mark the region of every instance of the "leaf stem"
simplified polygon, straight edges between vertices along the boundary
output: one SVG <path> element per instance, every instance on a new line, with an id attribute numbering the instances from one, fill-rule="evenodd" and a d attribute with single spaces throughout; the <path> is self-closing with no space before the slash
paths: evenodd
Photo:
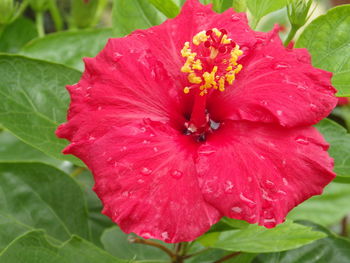
<path id="1" fill-rule="evenodd" d="M 58 8 L 56 1 L 50 1 L 50 3 L 49 10 L 52 18 L 55 25 L 56 31 L 61 31 L 63 28 L 63 21 Z"/>
<path id="2" fill-rule="evenodd" d="M 99 0 L 98 3 L 98 5 L 93 19 L 91 23 L 91 26 L 94 27 L 98 24 L 103 14 L 103 12 L 108 2 L 106 1 L 108 0 Z"/>
<path id="3" fill-rule="evenodd" d="M 156 242 L 149 240 L 147 240 L 135 237 L 131 237 L 133 238 L 129 238 L 129 240 L 132 244 L 133 243 L 143 244 L 155 247 L 160 249 L 165 252 L 165 253 L 169 255 L 169 256 L 172 260 L 176 258 L 177 257 L 175 253 L 166 247 Z"/>
<path id="4" fill-rule="evenodd" d="M 234 257 L 238 256 L 241 252 L 235 252 L 231 254 L 229 254 L 214 262 L 212 263 L 221 263 L 225 261 Z"/>
<path id="5" fill-rule="evenodd" d="M 348 215 L 344 216 L 341 222 L 341 233 L 339 233 L 343 236 L 347 237 L 348 235 L 348 228 L 347 230 L 348 222 L 348 216 L 346 216 Z"/>
<path id="6" fill-rule="evenodd" d="M 296 27 L 292 25 L 291 29 L 285 41 L 284 42 L 284 46 L 289 46 L 287 45 L 291 42 L 289 41 L 292 41 L 295 35 L 299 28 Z"/>
<path id="7" fill-rule="evenodd" d="M 40 37 L 41 37 L 45 36 L 44 23 L 43 12 L 36 12 L 35 15 L 36 26 L 39 38 Z"/>

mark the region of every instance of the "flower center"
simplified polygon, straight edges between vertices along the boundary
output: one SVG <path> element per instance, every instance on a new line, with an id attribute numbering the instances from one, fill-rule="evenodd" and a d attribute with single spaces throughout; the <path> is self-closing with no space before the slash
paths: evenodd
<path id="1" fill-rule="evenodd" d="M 181 56 L 187 59 L 181 69 L 182 72 L 188 74 L 187 78 L 190 85 L 186 86 L 183 90 L 184 94 L 194 93 L 195 98 L 190 121 L 184 125 L 188 132 L 200 135 L 210 130 L 210 118 L 206 108 L 206 98 L 208 94 L 216 90 L 222 92 L 229 86 L 233 85 L 236 75 L 242 70 L 242 65 L 237 62 L 239 58 L 243 53 L 239 46 L 232 39 L 228 38 L 226 29 L 219 30 L 213 27 L 213 29 L 199 32 L 192 38 L 192 44 L 186 41 L 181 51 Z"/>

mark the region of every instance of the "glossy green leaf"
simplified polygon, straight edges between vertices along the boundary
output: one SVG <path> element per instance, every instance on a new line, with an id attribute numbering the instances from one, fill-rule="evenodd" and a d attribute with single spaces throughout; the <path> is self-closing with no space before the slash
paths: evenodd
<path id="1" fill-rule="evenodd" d="M 61 161 L 46 155 L 42 152 L 28 145 L 21 141 L 9 132 L 4 131 L 0 133 L 0 162 L 14 163 L 19 162 L 39 162 L 49 164 L 59 168 L 60 168 L 66 165 Z"/>
<path id="2" fill-rule="evenodd" d="M 199 242 L 205 246 L 210 247 L 233 251 L 240 251 L 254 253 L 273 252 L 293 249 L 312 242 L 326 236 L 324 233 L 313 231 L 308 227 L 287 221 L 283 224 L 281 224 L 272 229 L 267 229 L 263 227 L 255 225 L 251 225 L 244 229 L 210 233 L 199 238 Z"/>
<path id="3" fill-rule="evenodd" d="M 109 263 L 127 263 L 124 261 L 116 258 L 83 239 L 74 235 L 68 242 L 62 243 L 52 242 L 51 238 L 46 237 L 43 231 L 33 231 L 25 234 L 17 239 L 0 254 L 0 263 L 40 263 L 38 262 L 46 263 L 94 263 L 98 262 Z"/>
<path id="4" fill-rule="evenodd" d="M 59 240 L 68 240 L 73 233 L 89 239 L 89 231 L 87 217 L 87 208 L 83 194 L 79 186 L 72 178 L 61 171 L 49 165 L 34 163 L 0 163 L 0 241 L 0 249 L 3 248 L 20 233 L 37 228 L 43 229 L 50 235 Z"/>
<path id="5" fill-rule="evenodd" d="M 313 21 L 308 25 L 300 36 L 296 43 L 296 48 L 304 47 L 308 49 L 312 56 L 312 62 L 314 66 L 334 73 L 332 80 L 333 84 L 338 91 L 338 96 L 350 96 L 350 36 L 349 32 L 350 24 L 350 5 L 341 5 L 343 6 L 336 7 L 328 11 L 327 14 L 320 16 Z"/>
<path id="6" fill-rule="evenodd" d="M 58 125 L 66 121 L 66 114 L 70 99 L 68 93 L 65 88 L 65 85 L 74 83 L 78 81 L 81 73 L 77 71 L 64 66 L 40 61 L 13 55 L 0 55 L 0 93 L 2 100 L 0 104 L 0 124 L 22 140 L 47 154 L 59 159 L 71 161 L 79 165 L 83 165 L 81 161 L 74 157 L 69 155 L 64 155 L 60 152 L 67 144 L 66 140 L 58 139 L 55 134 L 55 131 Z"/>
<path id="7" fill-rule="evenodd" d="M 173 0 L 147 0 L 152 4 L 161 12 L 166 16 L 169 18 L 173 18 L 179 14 L 180 10 L 180 9 L 177 5 Z"/>
<path id="8" fill-rule="evenodd" d="M 252 25 L 254 29 L 262 17 L 263 17 L 268 14 L 284 7 L 287 5 L 287 0 L 276 0 L 272 1 L 260 0 L 247 0 L 246 2 L 247 6 L 253 17 Z"/>
<path id="9" fill-rule="evenodd" d="M 77 69 L 82 71 L 84 68 L 83 57 L 93 57 L 97 55 L 99 51 L 103 49 L 109 38 L 114 37 L 111 29 L 105 28 L 107 29 L 99 29 L 61 32 L 50 34 L 44 37 L 35 39 L 22 48 L 20 54 L 30 57 L 63 64 Z"/>
<path id="10" fill-rule="evenodd" d="M 326 187 L 322 195 L 313 197 L 299 205 L 295 208 L 289 213 L 288 218 L 295 220 L 309 220 L 318 224 L 322 225 L 327 226 L 340 222 L 341 219 L 350 212 L 350 184 L 345 184 L 335 183 L 333 182 Z"/>
<path id="11" fill-rule="evenodd" d="M 101 202 L 94 191 L 92 190 L 94 183 L 93 176 L 90 171 L 86 170 L 80 174 L 76 176 L 76 178 L 80 184 L 84 192 L 85 197 L 87 201 L 88 209 L 89 213 L 88 214 L 90 230 L 91 230 L 91 239 L 97 246 L 103 247 L 101 241 L 101 237 L 103 232 L 108 228 L 115 225 L 110 218 L 102 214 L 101 212 L 103 208 Z"/>
<path id="12" fill-rule="evenodd" d="M 334 170 L 338 176 L 345 176 L 350 177 L 350 136 L 344 128 L 330 119 L 324 119 L 316 125 L 316 128 L 322 133 L 326 140 L 330 145 L 329 153 L 331 157 L 333 157 L 335 162 L 335 166 Z"/>
<path id="13" fill-rule="evenodd" d="M 35 25 L 31 20 L 24 18 L 19 18 L 11 24 L 6 27 L 2 33 L 0 37 L 0 52 L 15 53 L 19 51 L 19 49 L 31 40 L 37 37 L 37 31 Z"/>
<path id="14" fill-rule="evenodd" d="M 233 0 L 232 2 L 232 6 L 236 12 L 245 12 L 247 8 L 246 0 Z M 229 0 L 228 2 L 230 2 Z"/>
<path id="15" fill-rule="evenodd" d="M 159 249 L 151 246 L 147 246 L 140 244 L 130 243 L 128 240 L 128 235 L 122 232 L 117 226 L 105 230 L 101 238 L 102 243 L 106 251 L 118 257 L 123 259 L 148 260 L 154 260 L 157 262 L 169 262 L 169 257 L 166 253 Z M 172 248 L 171 244 L 167 244 L 163 242 L 157 241 L 164 245 Z"/>
<path id="16" fill-rule="evenodd" d="M 137 29 L 145 29 L 155 25 L 159 24 L 165 20 L 165 16 L 164 16 L 155 8 L 151 5 L 145 0 L 113 0 L 113 9 L 112 14 L 113 30 L 115 34 L 119 34 L 124 35 L 128 34 Z"/>
<path id="17" fill-rule="evenodd" d="M 253 263 L 334 263 L 346 263 L 350 262 L 350 240 L 336 235 L 332 233 L 325 229 L 323 231 L 328 234 L 328 238 L 321 239 L 313 243 L 294 250 L 283 252 L 268 254 L 264 254 L 259 256 Z M 317 230 L 322 230 L 322 229 L 318 228 Z"/>

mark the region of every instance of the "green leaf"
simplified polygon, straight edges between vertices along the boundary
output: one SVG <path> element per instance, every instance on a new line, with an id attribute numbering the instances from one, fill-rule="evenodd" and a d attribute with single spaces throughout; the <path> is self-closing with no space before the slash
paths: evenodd
<path id="1" fill-rule="evenodd" d="M 346 263 L 350 262 L 350 240 L 343 238 L 331 233 L 325 229 L 322 230 L 329 235 L 327 238 L 321 239 L 311 244 L 302 247 L 297 249 L 284 252 L 261 255 L 253 262 L 256 263 L 328 263 Z"/>
<path id="2" fill-rule="evenodd" d="M 13 55 L 0 55 L 0 95 L 2 98 L 0 105 L 0 124 L 25 142 L 53 157 L 63 160 L 68 160 L 73 162 L 78 165 L 83 166 L 82 162 L 73 156 L 62 155 L 61 151 L 67 144 L 67 142 L 56 137 L 55 132 L 58 125 L 66 121 L 66 112 L 70 101 L 68 93 L 65 89 L 65 85 L 74 83 L 78 81 L 81 73 L 77 71 L 64 66 L 40 61 Z"/>
<path id="3" fill-rule="evenodd" d="M 180 10 L 180 9 L 177 5 L 173 0 L 147 0 L 152 4 L 161 12 L 166 16 L 169 18 L 173 18 L 179 14 Z"/>
<path id="4" fill-rule="evenodd" d="M 92 240 L 97 246 L 103 247 L 101 241 L 101 237 L 103 232 L 108 228 L 115 225 L 109 218 L 101 213 L 102 209 L 102 205 L 96 194 L 92 189 L 94 185 L 93 175 L 87 169 L 83 173 L 79 174 L 76 178 L 80 184 L 84 192 L 88 207 L 89 214 L 88 214 Z"/>
<path id="5" fill-rule="evenodd" d="M 37 37 L 37 31 L 35 25 L 31 20 L 24 18 L 20 18 L 15 20 L 12 24 L 8 25 L 3 32 L 0 37 L 0 52 L 13 53 L 18 52 L 21 47 L 31 40 Z"/>
<path id="6" fill-rule="evenodd" d="M 287 0 L 275 0 L 271 1 L 261 0 L 247 0 L 246 2 L 247 6 L 253 17 L 254 18 L 252 22 L 252 27 L 255 28 L 261 18 L 268 14 L 284 7 L 287 5 Z"/>
<path id="7" fill-rule="evenodd" d="M 40 262 L 51 263 L 94 263 L 98 262 L 109 263 L 127 263 L 114 257 L 85 240 L 74 235 L 68 242 L 61 244 L 53 241 L 46 237 L 43 231 L 33 231 L 25 234 L 14 241 L 0 256 L 0 261 L 3 263 L 14 263 L 18 262 L 29 263 L 36 263 Z"/>
<path id="8" fill-rule="evenodd" d="M 255 225 L 250 225 L 245 229 L 225 231 L 206 234 L 198 239 L 204 246 L 233 251 L 239 251 L 252 253 L 273 252 L 293 249 L 312 242 L 321 238 L 325 237 L 325 234 L 316 231 L 312 231 L 310 227 L 306 227 L 298 224 L 287 221 L 283 224 L 281 224 L 272 229 L 267 229 L 263 227 Z"/>
<path id="9" fill-rule="evenodd" d="M 323 134 L 326 140 L 330 145 L 329 153 L 331 157 L 333 157 L 335 162 L 335 166 L 334 170 L 337 176 L 345 176 L 350 177 L 350 136 L 344 128 L 330 119 L 325 119 L 315 125 L 318 130 Z"/>
<path id="10" fill-rule="evenodd" d="M 46 155 L 42 152 L 24 143 L 8 132 L 4 131 L 0 133 L 0 163 L 5 162 L 9 163 L 24 162 L 39 162 L 49 164 L 59 168 L 61 168 L 66 165 L 61 161 L 50 157 Z"/>
<path id="11" fill-rule="evenodd" d="M 316 196 L 313 197 L 299 205 L 290 212 L 288 216 L 289 219 L 298 220 L 309 220 L 324 226 L 328 226 L 337 223 L 346 215 L 350 212 L 350 186 L 346 184 L 335 183 L 333 182 L 326 187 L 322 195 Z"/>
<path id="12" fill-rule="evenodd" d="M 336 7 L 328 11 L 327 14 L 320 16 L 310 23 L 305 29 L 297 41 L 295 46 L 298 48 L 304 47 L 308 49 L 312 56 L 312 61 L 314 66 L 334 73 L 332 80 L 333 84 L 338 91 L 337 96 L 350 96 L 350 36 L 349 32 L 350 24 L 350 5 L 341 5 L 343 6 Z"/>
<path id="13" fill-rule="evenodd" d="M 247 8 L 246 0 L 233 0 L 232 5 L 232 6 L 236 12 L 245 12 Z M 226 1 L 229 2 L 231 1 Z M 226 3 L 225 1 L 224 3 Z"/>
<path id="14" fill-rule="evenodd" d="M 82 30 L 78 31 L 68 31 L 51 34 L 44 37 L 35 39 L 22 48 L 20 54 L 30 57 L 63 64 L 77 69 L 82 71 L 84 68 L 83 57 L 93 57 L 97 55 L 100 50 L 104 47 L 108 39 L 113 36 L 112 29 L 105 28 L 105 29 Z"/>
<path id="15" fill-rule="evenodd" d="M 61 171 L 49 165 L 34 163 L 0 163 L 0 241 L 0 250 L 3 248 L 20 233 L 37 228 L 43 229 L 53 237 L 63 241 L 69 239 L 72 234 L 76 234 L 89 239 L 89 233 L 87 217 L 87 208 L 83 194 L 79 186 L 72 178 Z"/>
<path id="16" fill-rule="evenodd" d="M 119 34 L 126 35 L 137 29 L 145 29 L 159 24 L 165 20 L 165 17 L 156 9 L 145 0 L 113 0 L 112 20 L 113 24 L 113 30 L 115 34 Z"/>
<path id="17" fill-rule="evenodd" d="M 156 260 L 156 262 L 169 262 L 169 256 L 159 249 L 151 246 L 147 246 L 140 244 L 130 243 L 128 240 L 128 235 L 122 232 L 119 228 L 115 226 L 104 231 L 104 232 L 101 238 L 101 241 L 106 251 L 120 258 L 125 259 L 148 260 Z M 167 244 L 161 241 L 153 240 L 171 248 L 172 248 L 171 244 Z"/>
<path id="18" fill-rule="evenodd" d="M 217 12 L 221 12 L 222 10 L 222 8 L 223 0 L 212 0 L 213 6 L 213 10 Z"/>

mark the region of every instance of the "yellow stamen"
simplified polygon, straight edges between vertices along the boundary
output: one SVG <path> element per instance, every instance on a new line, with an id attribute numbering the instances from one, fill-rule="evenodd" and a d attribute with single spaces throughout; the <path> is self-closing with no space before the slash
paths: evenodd
<path id="1" fill-rule="evenodd" d="M 198 33 L 194 36 L 192 41 L 193 43 L 194 44 L 198 46 L 199 45 L 203 42 L 207 41 L 208 37 L 206 34 L 206 31 L 202 31 Z"/>
<path id="2" fill-rule="evenodd" d="M 188 79 L 190 83 L 195 84 L 200 84 L 202 81 L 203 80 L 194 73 L 191 73 L 188 75 Z"/>
<path id="3" fill-rule="evenodd" d="M 239 58 L 243 53 L 238 44 L 232 49 L 228 55 L 224 52 L 220 53 L 218 48 L 212 46 L 208 47 L 210 50 L 210 56 L 203 60 L 196 58 L 197 54 L 191 50 L 190 42 L 185 42 L 184 46 L 181 51 L 181 55 L 186 59 L 185 64 L 181 67 L 181 71 L 188 74 L 188 80 L 194 87 L 185 87 L 182 91 L 186 94 L 188 94 L 192 88 L 198 88 L 201 96 L 208 94 L 210 89 L 218 90 L 222 92 L 226 89 L 225 85 L 232 85 L 238 73 L 242 70 L 243 66 L 237 62 Z M 193 45 L 197 46 L 202 44 L 207 41 L 213 41 L 213 36 L 218 41 L 220 37 L 222 39 L 220 44 L 225 45 L 229 44 L 233 41 L 216 28 L 212 28 L 213 33 L 210 38 L 206 35 L 206 31 L 202 31 L 195 35 L 192 40 Z M 211 73 L 207 71 L 203 72 L 203 70 L 209 67 L 212 67 Z M 208 59 L 210 59 L 211 63 L 208 63 Z M 222 56 L 221 63 L 219 59 Z"/>

